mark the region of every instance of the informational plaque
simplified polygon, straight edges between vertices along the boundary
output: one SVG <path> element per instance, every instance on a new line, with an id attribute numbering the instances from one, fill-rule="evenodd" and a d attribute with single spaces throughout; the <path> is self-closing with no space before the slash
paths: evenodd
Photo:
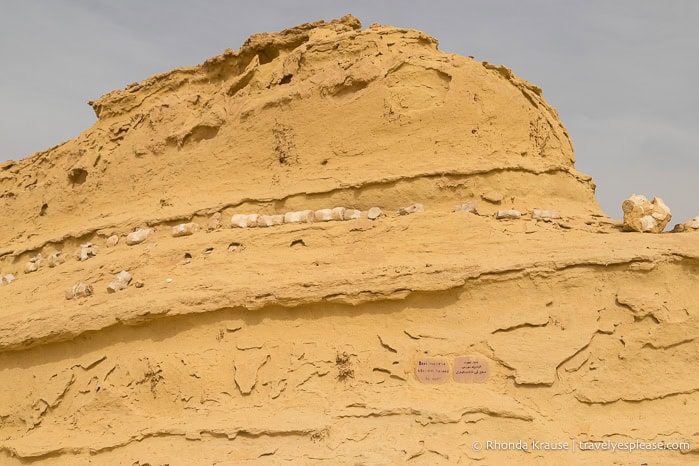
<path id="1" fill-rule="evenodd" d="M 461 356 L 454 359 L 454 381 L 464 383 L 478 383 L 486 381 L 489 377 L 489 367 L 487 359 L 481 356 L 471 355 L 467 356 Z"/>
<path id="2" fill-rule="evenodd" d="M 418 359 L 416 365 L 416 377 L 420 382 L 433 384 L 438 383 L 443 383 L 449 381 L 450 369 L 449 362 L 443 358 L 425 358 L 421 359 Z"/>

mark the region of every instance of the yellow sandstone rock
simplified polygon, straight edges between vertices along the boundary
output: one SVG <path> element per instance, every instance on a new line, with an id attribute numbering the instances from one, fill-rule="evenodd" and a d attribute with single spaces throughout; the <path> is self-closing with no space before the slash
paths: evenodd
<path id="1" fill-rule="evenodd" d="M 196 66 L 169 71 L 92 101 L 98 121 L 75 139 L 27 158 L 0 165 L 0 273 L 17 274 L 33 257 L 103 241 L 106 234 L 130 232 L 125 241 L 139 247 L 108 247 L 90 260 L 38 268 L 0 291 L 0 465 L 147 464 L 628 464 L 694 465 L 699 451 L 699 301 L 699 243 L 689 234 L 632 235 L 599 210 L 591 178 L 577 171 L 570 136 L 539 88 L 517 77 L 508 68 L 439 51 L 437 40 L 420 31 L 377 25 L 364 29 L 349 15 L 336 21 L 309 23 L 277 33 L 254 34 L 239 50 L 229 50 Z M 596 442 L 665 442 L 681 448 L 622 452 L 593 448 Z M 535 206 L 564 215 L 497 221 L 497 211 L 533 212 Z M 172 225 L 204 224 L 211 233 L 172 237 Z M 117 294 L 127 281 L 111 282 L 124 269 L 139 281 Z M 396 215 L 399 209 L 418 203 L 428 207 L 418 215 Z M 53 202 L 44 215 L 33 214 L 46 198 Z"/>

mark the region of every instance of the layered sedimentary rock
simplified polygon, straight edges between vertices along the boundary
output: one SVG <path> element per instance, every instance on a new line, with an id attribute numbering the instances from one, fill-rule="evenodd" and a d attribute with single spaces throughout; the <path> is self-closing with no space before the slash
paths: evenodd
<path id="1" fill-rule="evenodd" d="M 0 385 L 0 456 L 1 464 L 310 464 L 475 464 L 694 464 L 698 458 L 699 371 L 699 244 L 688 235 L 630 233 L 599 210 L 590 178 L 576 171 L 570 137 L 538 87 L 517 78 L 509 69 L 438 51 L 436 40 L 419 31 L 376 25 L 363 30 L 353 17 L 252 36 L 241 49 L 137 83 L 92 102 L 99 121 L 77 138 L 29 158 L 0 165 L 0 204 L 5 219 L 0 228 Z M 584 448 L 596 442 L 678 442 L 677 448 L 633 453 Z M 70 254 L 56 267 L 40 267 L 38 259 L 90 243 L 103 250 L 84 262 Z M 528 450 L 487 448 L 488 440 L 529 446 Z M 550 452 L 534 442 L 569 443 L 568 448 Z M 498 221 L 497 212 L 521 213 Z M 208 226 L 179 234 L 192 224 Z M 22 273 L 28 262 L 37 270 Z"/>

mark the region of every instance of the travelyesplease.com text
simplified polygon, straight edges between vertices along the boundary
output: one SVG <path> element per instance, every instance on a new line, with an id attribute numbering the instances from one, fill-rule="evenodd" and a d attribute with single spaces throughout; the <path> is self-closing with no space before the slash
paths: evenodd
<path id="1" fill-rule="evenodd" d="M 564 441 L 524 440 L 511 441 L 485 440 L 483 441 L 474 441 L 472 445 L 473 451 L 551 451 L 592 452 L 596 451 L 615 452 L 623 452 L 646 451 L 669 450 L 686 451 L 691 448 L 689 442 L 683 441 L 666 442 L 662 441 L 644 441 L 640 440 L 630 441 L 613 441 L 609 440 L 601 441 L 568 440 Z"/>

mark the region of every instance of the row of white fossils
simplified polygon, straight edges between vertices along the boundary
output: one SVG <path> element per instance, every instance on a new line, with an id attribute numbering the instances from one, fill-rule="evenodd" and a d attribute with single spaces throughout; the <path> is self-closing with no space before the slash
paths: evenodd
<path id="1" fill-rule="evenodd" d="M 269 227 L 277 225 L 350 220 L 362 218 L 374 220 L 384 214 L 379 207 L 373 207 L 364 212 L 359 210 L 337 207 L 332 209 L 294 211 L 276 215 L 250 214 L 234 214 L 231 218 L 231 227 L 236 228 Z M 177 225 L 172 227 L 171 233 L 173 237 L 189 236 L 199 231 L 202 227 L 197 223 L 192 222 Z M 127 235 L 126 240 L 126 245 L 134 245 L 142 243 L 154 232 L 151 228 L 137 230 Z M 208 222 L 207 230 L 214 230 L 221 227 L 221 213 L 215 213 Z M 408 207 L 399 210 L 399 214 L 404 215 L 411 213 L 424 211 L 422 204 L 414 204 Z M 120 241 L 116 234 L 107 239 L 108 246 L 114 246 Z"/>
<path id="2" fill-rule="evenodd" d="M 278 225 L 351 220 L 363 218 L 374 220 L 385 214 L 379 207 L 373 207 L 365 211 L 340 207 L 329 209 L 294 211 L 276 215 L 252 214 L 234 214 L 231 218 L 231 227 L 238 228 L 269 227 Z M 34 272 L 44 265 L 52 268 L 65 262 L 66 256 L 58 250 L 46 258 L 40 253 L 29 260 L 24 269 L 25 274 Z M 197 223 L 191 222 L 173 226 L 171 232 L 173 237 L 189 236 L 199 231 L 202 227 Z M 112 293 L 126 288 L 131 281 L 131 275 L 126 271 L 121 271 L 107 287 L 108 292 Z M 81 281 L 65 292 L 66 299 L 88 296 L 93 293 L 92 286 Z M 135 230 L 128 234 L 125 241 L 127 245 L 136 245 L 145 241 L 154 231 L 149 228 Z M 81 261 L 87 260 L 97 255 L 98 248 L 89 242 L 81 245 L 75 253 L 75 258 Z M 530 216 L 534 219 L 556 219 L 561 217 L 557 211 L 533 209 Z M 515 210 L 498 210 L 494 216 L 498 219 L 517 219 L 522 217 L 522 212 Z M 397 211 L 398 215 L 406 215 L 425 211 L 422 203 L 416 203 Z M 452 210 L 456 212 L 477 212 L 477 203 L 457 204 Z M 207 227 L 208 231 L 221 228 L 221 213 L 216 213 L 210 219 Z M 120 237 L 116 234 L 109 237 L 106 242 L 107 247 L 117 246 Z M 15 280 L 14 275 L 0 276 L 0 284 L 8 284 Z"/>

